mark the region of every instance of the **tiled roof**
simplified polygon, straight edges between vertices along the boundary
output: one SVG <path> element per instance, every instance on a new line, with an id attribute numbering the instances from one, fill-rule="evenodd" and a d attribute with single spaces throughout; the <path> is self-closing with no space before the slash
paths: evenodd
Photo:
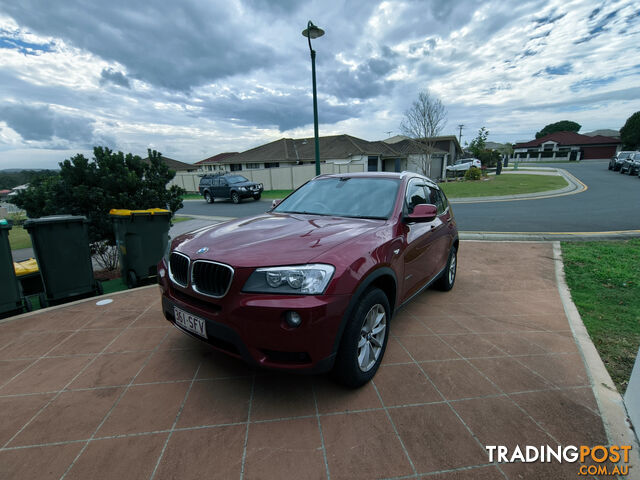
<path id="1" fill-rule="evenodd" d="M 238 154 L 238 152 L 224 152 L 226 153 L 221 153 L 205 159 L 194 163 L 196 165 L 210 164 L 214 163 L 219 162 L 222 160 Z"/>
<path id="2" fill-rule="evenodd" d="M 552 133 L 531 141 L 523 143 L 516 143 L 513 148 L 521 148 L 536 147 L 548 141 L 552 141 L 564 146 L 575 145 L 600 145 L 604 144 L 609 145 L 621 144 L 620 139 L 611 137 L 607 137 L 599 135 L 593 136 L 582 135 L 574 132 L 563 131 Z"/>
<path id="3" fill-rule="evenodd" d="M 195 165 L 187 163 L 172 159 L 163 155 L 161 158 L 165 164 L 169 167 L 170 170 L 179 171 L 192 171 L 198 169 Z M 142 161 L 149 164 L 149 157 L 145 157 Z"/>

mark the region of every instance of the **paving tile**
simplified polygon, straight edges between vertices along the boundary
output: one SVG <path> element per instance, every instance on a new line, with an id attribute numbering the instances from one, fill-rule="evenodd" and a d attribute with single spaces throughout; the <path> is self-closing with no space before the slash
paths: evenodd
<path id="1" fill-rule="evenodd" d="M 495 480 L 504 478 L 496 466 L 483 466 L 477 468 L 467 469 L 444 473 L 435 474 L 421 477 L 421 480 Z"/>
<path id="2" fill-rule="evenodd" d="M 99 355 L 82 373 L 70 386 L 71 389 L 124 385 L 128 385 L 133 378 L 140 369 L 151 352 L 124 352 L 122 353 L 112 353 Z"/>
<path id="3" fill-rule="evenodd" d="M 238 426 L 216 427 L 185 431 L 176 431 L 172 434 L 154 479 L 159 480 L 165 479 L 170 480 L 178 479 L 182 480 L 221 479 L 240 478 L 243 451 L 246 428 L 243 424 Z"/>
<path id="4" fill-rule="evenodd" d="M 442 340 L 435 336 L 424 336 L 420 337 L 402 337 L 398 339 L 410 354 L 416 362 L 431 360 L 440 360 L 461 358 L 452 348 L 445 344 Z"/>
<path id="5" fill-rule="evenodd" d="M 104 312 L 85 325 L 84 329 L 103 328 L 123 328 L 128 326 L 133 323 L 140 314 L 139 312 L 133 311 L 121 311 L 115 312 Z"/>
<path id="6" fill-rule="evenodd" d="M 560 387 L 581 386 L 588 386 L 590 382 L 583 362 L 582 357 L 579 353 L 573 353 L 571 354 L 547 355 L 542 355 L 518 357 L 518 360 L 553 384 Z"/>
<path id="7" fill-rule="evenodd" d="M 426 327 L 418 318 L 405 312 L 403 312 L 392 319 L 391 330 L 395 336 L 430 335 L 434 333 Z"/>
<path id="8" fill-rule="evenodd" d="M 539 445 L 554 444 L 553 439 L 542 430 L 507 397 L 492 397 L 488 398 L 457 401 L 451 403 L 452 406 L 475 435 L 482 445 L 504 445 L 511 449 L 518 445 Z"/>
<path id="9" fill-rule="evenodd" d="M 32 333 L 26 333 L 15 339 L 12 343 L 8 345 L 0 351 L 0 360 L 7 360 L 25 358 L 37 358 L 45 354 L 53 348 L 72 335 L 72 332 L 42 333 L 30 332 Z"/>
<path id="10" fill-rule="evenodd" d="M 29 359 L 25 360 L 6 360 L 0 361 L 0 386 L 8 382 L 9 381 L 23 370 L 32 364 L 37 360 L 34 359 Z"/>
<path id="11" fill-rule="evenodd" d="M 206 359 L 205 355 L 194 352 L 190 350 L 182 351 L 156 351 L 145 366 L 141 373 L 135 379 L 136 384 L 153 382 L 170 381 L 191 380 L 195 375 L 199 365 Z"/>
<path id="12" fill-rule="evenodd" d="M 557 439 L 561 445 L 604 445 L 608 443 L 601 418 L 576 398 L 576 392 L 572 390 L 564 390 L 510 395 L 512 399 L 520 406 L 542 427 Z"/>
<path id="13" fill-rule="evenodd" d="M 396 434 L 384 411 L 367 412 L 322 416 L 321 421 L 330 475 L 332 479 L 366 479 L 392 477 L 412 474 L 413 471 Z"/>
<path id="14" fill-rule="evenodd" d="M 0 389 L 0 395 L 16 394 L 35 393 L 57 391 L 63 388 L 91 361 L 91 357 L 81 356 L 83 357 L 74 357 L 44 358 L 39 360 Z"/>
<path id="15" fill-rule="evenodd" d="M 468 333 L 471 331 L 466 327 L 460 323 L 453 317 L 418 317 L 431 331 L 437 334 L 453 334 Z"/>
<path id="16" fill-rule="evenodd" d="M 251 414 L 251 420 L 256 421 L 301 416 L 316 414 L 313 387 L 313 378 L 305 376 L 280 374 L 274 374 L 256 377 L 254 391 Z"/>
<path id="17" fill-rule="evenodd" d="M 328 378 L 320 377 L 316 379 L 315 388 L 319 413 L 321 414 L 362 410 L 368 409 L 383 408 L 376 391 L 370 382 L 357 389 L 350 389 L 337 384 Z"/>
<path id="18" fill-rule="evenodd" d="M 191 348 L 204 348 L 208 353 L 207 358 L 203 361 L 197 376 L 198 379 L 213 379 L 233 377 L 252 376 L 255 372 L 242 360 L 220 352 L 216 351 L 207 345 L 196 340 L 189 339 L 201 345 L 191 345 Z M 187 337 L 183 333 L 182 336 Z"/>
<path id="19" fill-rule="evenodd" d="M 375 384 L 385 405 L 390 406 L 444 401 L 438 392 L 416 364 L 408 364 L 406 365 L 399 365 L 381 366 L 374 379 Z"/>
<path id="20" fill-rule="evenodd" d="M 488 457 L 486 453 L 478 444 L 464 425 L 447 404 L 437 404 L 412 407 L 390 409 L 389 412 L 401 438 L 418 472 L 424 473 L 454 468 L 477 465 L 488 463 Z M 425 446 L 437 446 L 437 448 L 425 448 Z"/>
<path id="21" fill-rule="evenodd" d="M 404 348 L 398 341 L 396 338 L 390 337 L 388 340 L 384 355 L 382 361 L 382 365 L 388 364 L 399 363 L 405 363 L 412 362 L 411 358 Z"/>
<path id="22" fill-rule="evenodd" d="M 168 435 L 168 433 L 100 440 L 91 441 L 65 478 L 65 480 L 84 480 L 88 479 L 117 480 L 125 479 L 129 480 L 148 479 L 156 466 L 157 460 Z"/>
<path id="23" fill-rule="evenodd" d="M 191 337 L 180 330 L 176 327 L 169 325 L 171 328 L 168 329 L 166 337 L 160 345 L 159 350 L 189 349 L 197 347 L 199 344 L 203 344 L 203 342 Z"/>
<path id="24" fill-rule="evenodd" d="M 90 438 L 105 416 L 114 404 L 122 391 L 121 387 L 83 391 L 65 392 L 61 394 L 54 400 L 11 442 L 10 446 L 32 445 L 86 439 Z"/>
<path id="25" fill-rule="evenodd" d="M 541 347 L 525 338 L 522 337 L 520 332 L 517 333 L 489 334 L 482 334 L 481 336 L 483 340 L 489 342 L 508 354 L 513 355 L 540 354 L 547 352 Z"/>
<path id="26" fill-rule="evenodd" d="M 194 383 L 178 422 L 179 428 L 211 425 L 227 424 L 247 421 L 251 387 L 251 378 L 238 378 L 236 379 L 229 379 L 198 381 Z"/>
<path id="27" fill-rule="evenodd" d="M 164 328 L 173 328 L 171 324 L 166 320 L 162 311 L 158 311 L 154 310 L 150 310 L 138 316 L 131 326 L 131 328 L 143 328 L 147 327 Z"/>
<path id="28" fill-rule="evenodd" d="M 522 334 L 524 338 L 536 344 L 545 350 L 550 353 L 573 353 L 578 351 L 575 341 L 571 335 L 571 337 L 555 332 L 530 332 Z"/>
<path id="29" fill-rule="evenodd" d="M 28 479 L 49 480 L 59 480 L 82 448 L 82 443 L 69 444 L 0 451 L 0 469 L 3 480 L 24 480 Z"/>
<path id="30" fill-rule="evenodd" d="M 38 315 L 34 316 L 38 320 L 27 325 L 26 324 L 22 330 L 24 332 L 42 332 L 65 331 L 72 331 L 80 328 L 90 321 L 92 317 L 84 314 L 74 313 L 64 309 L 62 309 L 55 314 L 42 317 Z M 24 320 L 19 320 L 19 324 L 24 324 Z"/>
<path id="31" fill-rule="evenodd" d="M 174 422 L 189 385 L 189 382 L 177 383 L 131 386 L 115 407 L 106 421 L 97 433 L 97 437 L 116 435 L 129 433 L 148 432 L 170 429 Z"/>
<path id="32" fill-rule="evenodd" d="M 473 359 L 469 361 L 481 371 L 503 391 L 507 393 L 520 392 L 552 388 L 553 386 L 542 378 L 531 371 L 521 364 L 514 357 L 503 357 L 499 358 Z"/>
<path id="33" fill-rule="evenodd" d="M 469 316 L 465 318 L 456 317 L 456 320 L 463 326 L 467 328 L 474 333 L 503 333 L 505 330 L 505 322 L 499 322 L 485 316 Z"/>
<path id="34" fill-rule="evenodd" d="M 491 343 L 485 340 L 485 336 L 474 334 L 463 334 L 461 335 L 440 335 L 439 338 L 447 344 L 461 356 L 465 358 L 471 358 L 493 356 L 502 356 L 506 353 Z"/>
<path id="35" fill-rule="evenodd" d="M 41 395 L 35 395 L 8 397 L 0 397 L 0 448 L 10 439 L 55 395 L 53 394 L 43 394 Z"/>
<path id="36" fill-rule="evenodd" d="M 450 360 L 438 362 L 425 362 L 420 365 L 445 398 L 449 400 L 476 397 L 499 394 L 499 390 L 470 364 L 463 360 Z"/>
<path id="37" fill-rule="evenodd" d="M 251 424 L 249 429 L 244 479 L 288 479 L 292 478 L 319 479 L 326 478 L 326 469 L 321 448 L 321 438 L 316 417 L 264 423 Z"/>
<path id="38" fill-rule="evenodd" d="M 108 347 L 107 352 L 136 351 L 152 350 L 158 346 L 163 340 L 167 334 L 167 330 L 163 328 L 146 328 L 144 329 L 127 329 Z"/>
<path id="39" fill-rule="evenodd" d="M 62 343 L 47 354 L 50 356 L 100 353 L 121 331 L 117 329 L 100 329 L 98 330 L 85 330 L 76 332 Z"/>

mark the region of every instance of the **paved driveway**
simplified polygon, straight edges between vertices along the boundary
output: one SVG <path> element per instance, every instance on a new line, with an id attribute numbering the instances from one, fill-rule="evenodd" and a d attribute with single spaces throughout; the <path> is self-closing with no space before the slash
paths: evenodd
<path id="1" fill-rule="evenodd" d="M 608 443 L 585 369 L 568 325 L 556 286 L 551 245 L 529 243 L 497 244 L 462 242 L 457 284 L 451 293 L 427 291 L 395 318 L 384 364 L 372 383 L 354 392 L 337 387 L 326 377 L 290 376 L 252 370 L 174 329 L 162 318 L 157 287 L 139 289 L 112 296 L 113 303 L 97 307 L 95 299 L 0 323 L 0 478 L 9 479 L 50 479 L 331 478 L 417 478 L 426 473 L 430 479 L 547 479 L 578 478 L 575 464 L 490 464 L 484 445 L 595 445 Z"/>

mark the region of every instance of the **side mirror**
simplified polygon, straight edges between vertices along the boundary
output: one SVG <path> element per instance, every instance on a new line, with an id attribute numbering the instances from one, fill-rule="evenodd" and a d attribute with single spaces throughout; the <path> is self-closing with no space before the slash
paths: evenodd
<path id="1" fill-rule="evenodd" d="M 271 207 L 272 209 L 278 206 L 282 201 L 282 199 L 274 199 L 272 202 Z"/>
<path id="2" fill-rule="evenodd" d="M 405 216 L 405 221 L 410 222 L 428 222 L 432 221 L 436 218 L 437 214 L 437 206 L 430 204 L 419 204 L 414 207 L 413 212 L 406 217 Z"/>

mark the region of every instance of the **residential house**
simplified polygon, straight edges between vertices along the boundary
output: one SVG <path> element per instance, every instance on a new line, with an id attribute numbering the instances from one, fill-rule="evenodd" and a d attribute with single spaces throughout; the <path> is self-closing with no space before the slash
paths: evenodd
<path id="1" fill-rule="evenodd" d="M 176 160 L 170 158 L 163 155 L 161 158 L 164 163 L 168 166 L 170 170 L 177 172 L 196 172 L 198 169 L 198 165 L 190 164 Z M 149 163 L 149 157 L 146 157 L 141 160 L 146 163 Z"/>
<path id="2" fill-rule="evenodd" d="M 198 171 L 204 172 L 206 173 L 211 172 L 222 171 L 226 169 L 226 164 L 221 162 L 222 161 L 238 154 L 238 152 L 225 152 L 213 156 L 197 162 L 193 165 L 198 165 Z"/>
<path id="3" fill-rule="evenodd" d="M 385 140 L 384 142 L 390 145 L 399 155 L 400 171 L 404 170 L 413 171 L 424 174 L 434 179 L 443 179 L 446 175 L 446 166 L 452 164 L 461 156 L 463 152 L 456 136 L 441 136 L 418 140 L 399 135 Z M 430 148 L 430 159 L 426 156 L 427 144 Z"/>
<path id="4" fill-rule="evenodd" d="M 528 142 L 516 143 L 513 147 L 512 158 L 516 160 L 533 161 L 564 159 L 572 160 L 591 159 L 610 159 L 621 147 L 621 142 L 619 138 L 599 135 L 590 136 L 564 131 L 552 133 Z"/>

